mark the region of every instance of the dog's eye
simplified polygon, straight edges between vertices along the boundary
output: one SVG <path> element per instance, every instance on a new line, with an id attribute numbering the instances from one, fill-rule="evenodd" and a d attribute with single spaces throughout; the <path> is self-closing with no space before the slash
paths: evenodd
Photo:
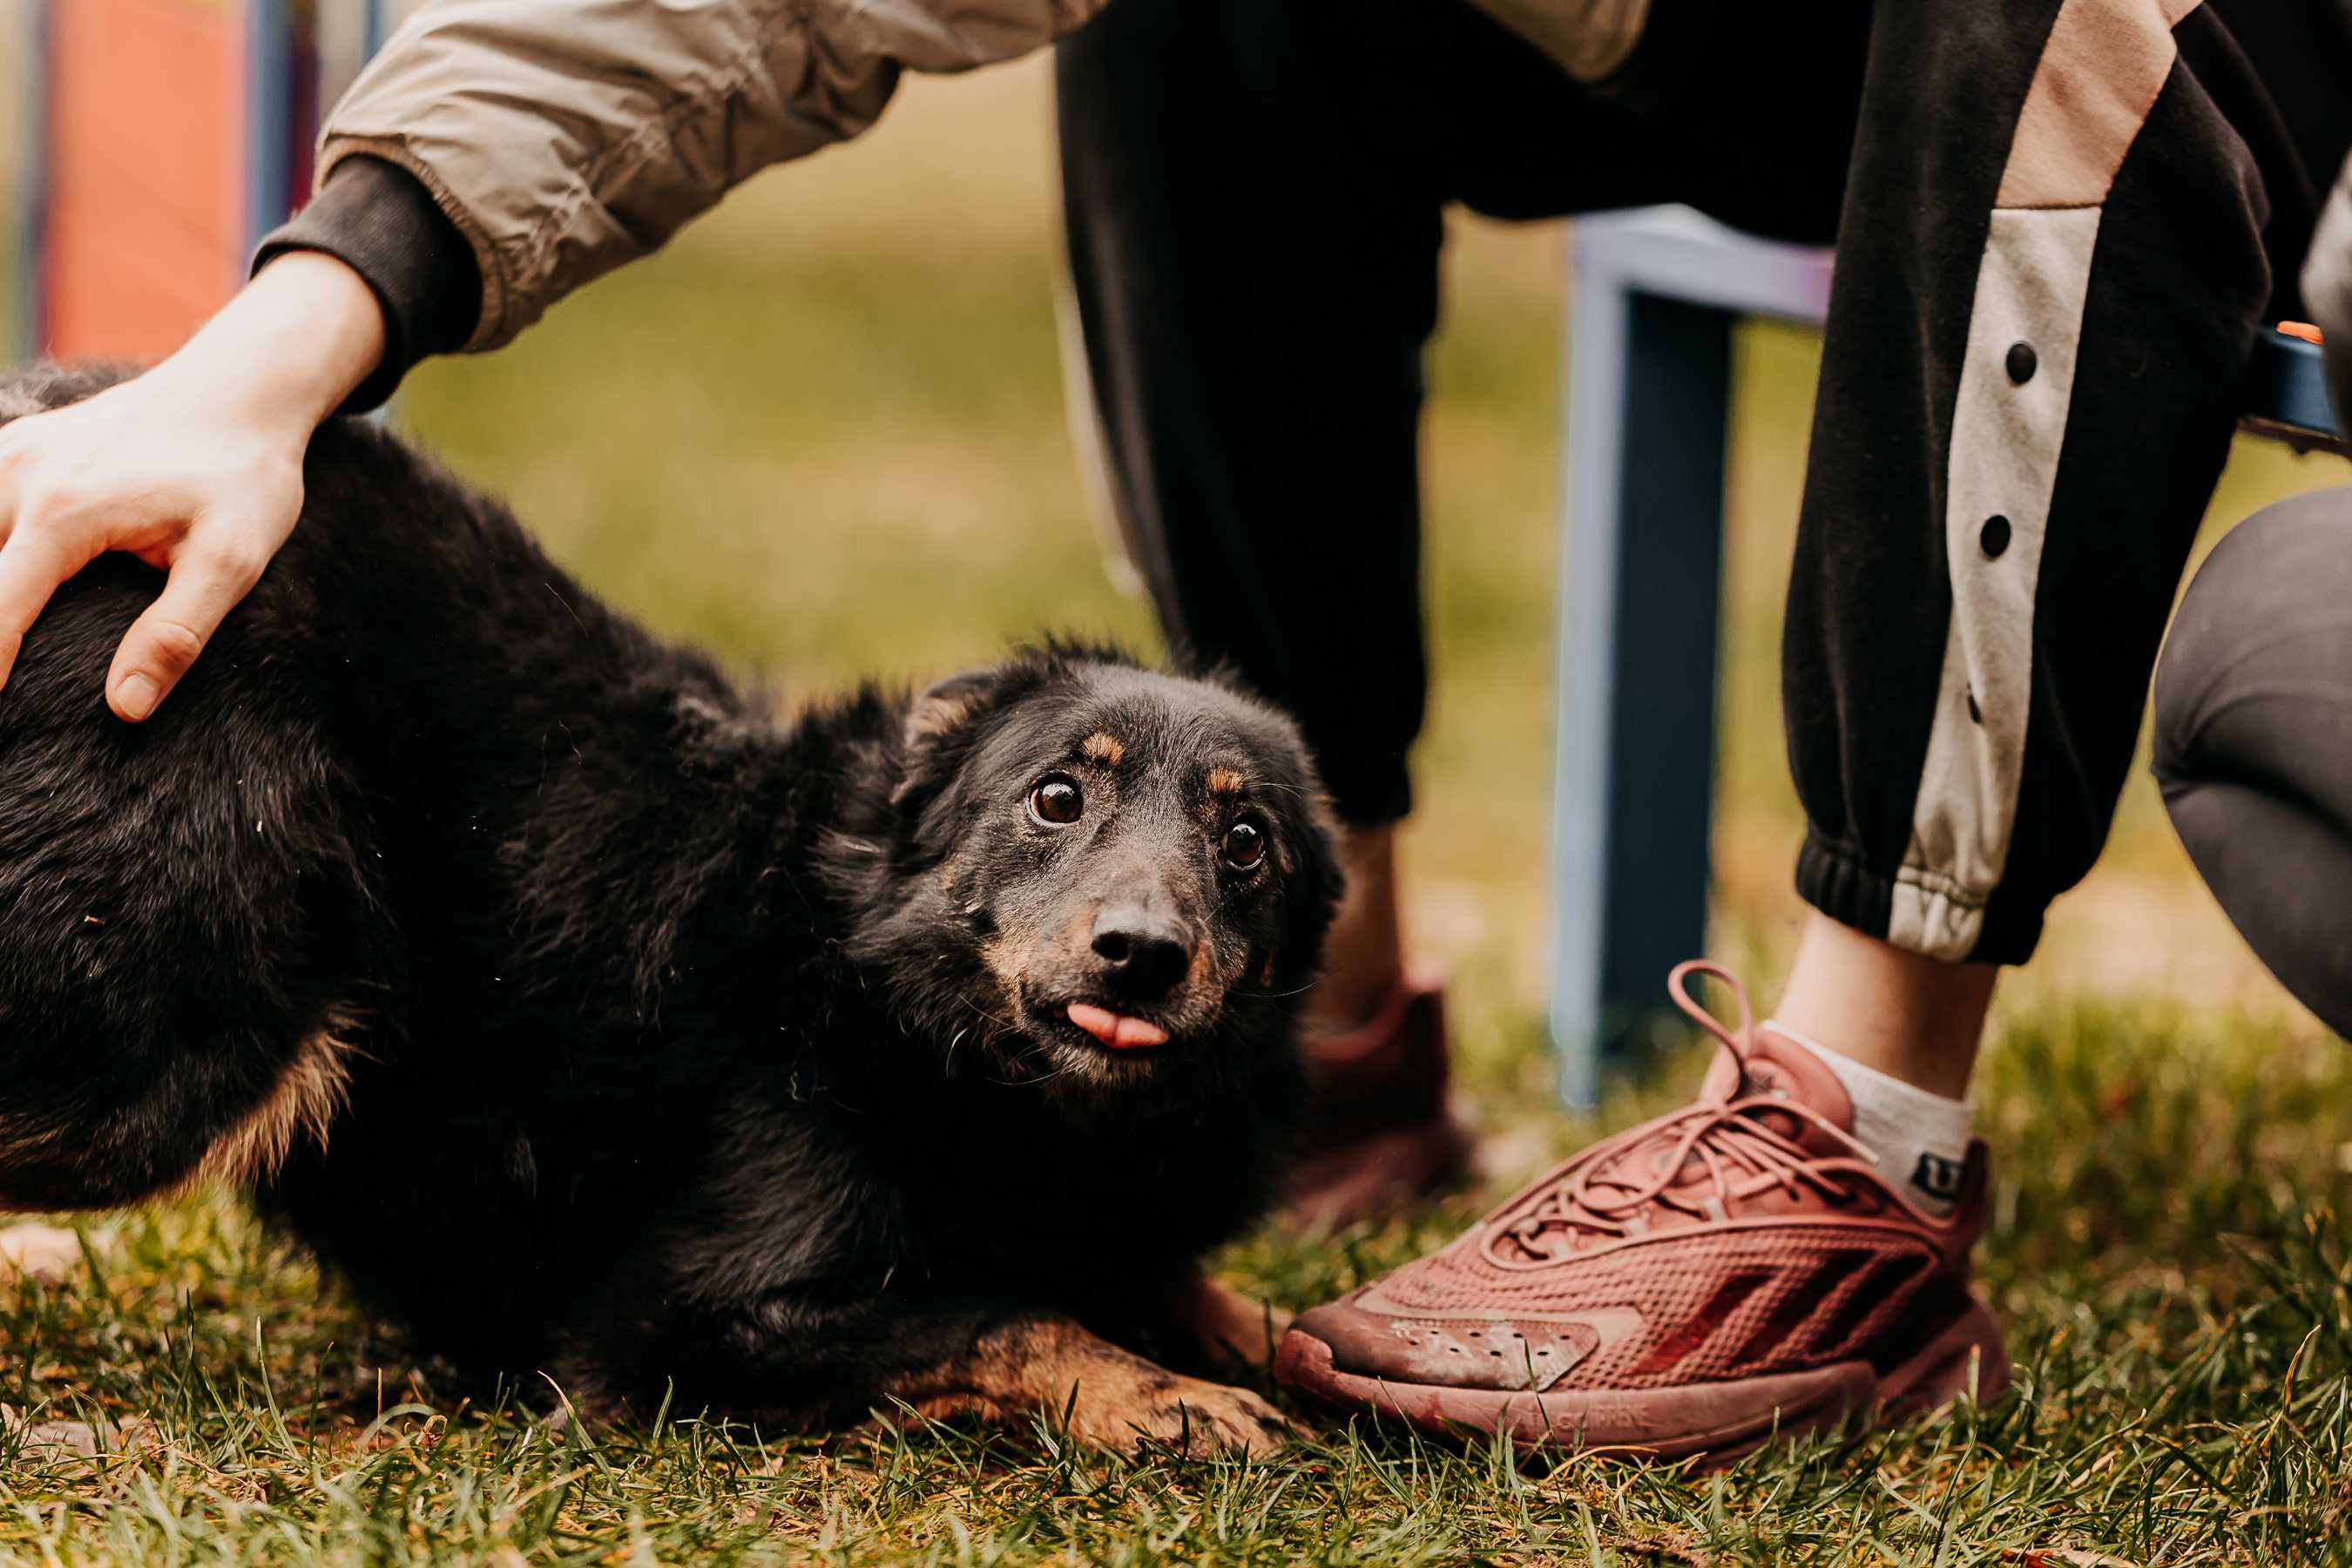
<path id="1" fill-rule="evenodd" d="M 1039 821 L 1051 826 L 1066 826 L 1078 820 L 1083 812 L 1083 796 L 1076 782 L 1065 775 L 1055 774 L 1040 781 L 1032 790 L 1028 804 L 1032 813 Z"/>
<path id="2" fill-rule="evenodd" d="M 1228 864 L 1239 869 L 1248 869 L 1263 859 L 1265 847 L 1265 835 L 1255 823 L 1245 820 L 1234 823 L 1227 831 L 1221 844 L 1221 851 Z"/>

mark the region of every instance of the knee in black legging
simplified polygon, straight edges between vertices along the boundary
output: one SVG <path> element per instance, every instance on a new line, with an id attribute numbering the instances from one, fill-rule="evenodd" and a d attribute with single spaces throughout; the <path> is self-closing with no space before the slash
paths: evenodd
<path id="1" fill-rule="evenodd" d="M 2352 885 L 2352 488 L 2302 495 L 2267 508 L 2227 535 L 2192 581 L 2167 639 L 2156 679 L 2156 771 L 2171 819 L 2193 862 L 2249 943 L 2292 992 L 2340 1032 L 2352 1032 L 2352 922 L 2344 918 Z"/>

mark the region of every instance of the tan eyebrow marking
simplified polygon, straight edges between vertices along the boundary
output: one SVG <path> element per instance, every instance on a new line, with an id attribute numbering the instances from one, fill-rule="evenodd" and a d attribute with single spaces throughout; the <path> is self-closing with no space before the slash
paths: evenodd
<path id="1" fill-rule="evenodd" d="M 1213 794 L 1226 795 L 1239 795 L 1244 789 L 1244 780 L 1239 773 L 1229 767 L 1218 766 L 1211 769 L 1206 777 L 1206 788 Z"/>
<path id="2" fill-rule="evenodd" d="M 1120 740 L 1106 731 L 1098 731 L 1087 736 L 1081 743 L 1081 753 L 1089 760 L 1107 766 L 1117 767 L 1124 758 L 1124 745 Z"/>

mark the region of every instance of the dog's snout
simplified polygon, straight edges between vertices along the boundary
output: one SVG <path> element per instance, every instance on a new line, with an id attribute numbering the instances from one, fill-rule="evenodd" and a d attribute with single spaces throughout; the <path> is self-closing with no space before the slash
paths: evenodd
<path id="1" fill-rule="evenodd" d="M 1190 968 L 1193 948 L 1189 935 L 1177 921 L 1134 905 L 1112 905 L 1097 912 L 1090 942 L 1105 979 L 1125 994 L 1140 998 L 1158 997 L 1174 988 Z"/>

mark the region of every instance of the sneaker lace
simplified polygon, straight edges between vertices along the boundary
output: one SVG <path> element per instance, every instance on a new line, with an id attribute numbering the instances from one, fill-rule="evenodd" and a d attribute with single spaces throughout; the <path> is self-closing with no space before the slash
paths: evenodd
<path id="1" fill-rule="evenodd" d="M 1869 1150 L 1851 1134 L 1802 1103 L 1775 1092 L 1750 1090 L 1747 1068 L 1754 1045 L 1754 1017 L 1744 986 L 1731 973 L 1712 963 L 1691 961 L 1676 965 L 1668 977 L 1668 990 L 1681 1011 L 1730 1049 L 1742 1068 L 1735 1087 L 1626 1132 L 1571 1165 L 1491 1239 L 1536 1262 L 1557 1258 L 1591 1241 L 1643 1235 L 1662 1209 L 1720 1222 L 1735 1192 L 1748 1196 L 1778 1186 L 1793 1195 L 1807 1186 L 1839 1204 L 1853 1194 L 1835 1164 L 1767 1121 L 1765 1112 L 1819 1129 L 1868 1164 Z M 1728 985 L 1738 1007 L 1738 1027 L 1729 1030 L 1691 996 L 1685 981 L 1694 973 L 1708 973 Z M 1694 1162 L 1705 1179 L 1694 1179 Z"/>

